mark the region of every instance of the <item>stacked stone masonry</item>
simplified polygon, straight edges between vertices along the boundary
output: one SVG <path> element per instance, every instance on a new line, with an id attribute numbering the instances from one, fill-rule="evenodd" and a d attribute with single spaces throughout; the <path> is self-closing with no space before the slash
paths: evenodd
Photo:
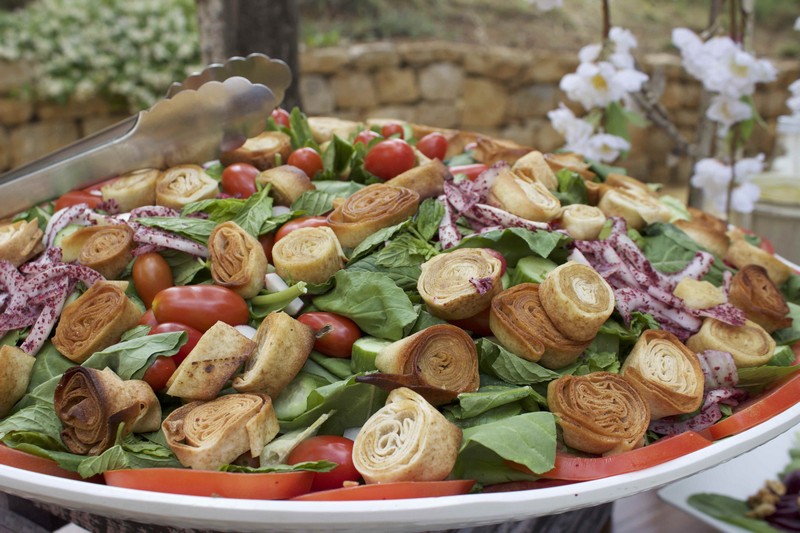
<path id="1" fill-rule="evenodd" d="M 305 113 L 360 120 L 370 117 L 396 118 L 443 127 L 470 130 L 507 138 L 544 151 L 554 150 L 563 144 L 563 140 L 551 127 L 545 114 L 565 100 L 557 84 L 564 74 L 575 70 L 578 60 L 575 53 L 478 46 L 446 42 L 419 42 L 399 43 L 381 42 L 348 46 L 305 50 L 301 55 L 300 89 Z M 104 102 L 82 102 L 64 106 L 28 102 L 14 97 L 32 75 L 16 64 L 0 65 L 0 170 L 13 168 L 121 120 L 126 114 L 115 113 Z M 639 58 L 661 92 L 661 102 L 682 134 L 690 140 L 696 132 L 702 95 L 701 86 L 681 68 L 678 56 L 660 53 Z M 667 164 L 673 147 L 671 139 L 655 127 L 633 131 L 633 147 L 628 158 L 620 162 L 630 174 L 649 181 L 686 183 L 691 171 L 688 160 L 676 166 Z M 748 149 L 770 155 L 774 145 L 776 117 L 787 113 L 788 85 L 800 77 L 800 63 L 776 61 L 780 76 L 774 83 L 760 86 L 754 102 L 768 126 L 755 130 Z M 580 106 L 571 106 L 580 115 Z"/>

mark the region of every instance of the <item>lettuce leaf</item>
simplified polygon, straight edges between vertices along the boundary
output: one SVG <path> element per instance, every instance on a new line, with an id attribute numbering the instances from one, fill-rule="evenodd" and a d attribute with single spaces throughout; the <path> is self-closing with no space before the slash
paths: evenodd
<path id="1" fill-rule="evenodd" d="M 556 175 L 558 182 L 558 190 L 553 194 L 558 198 L 562 205 L 581 204 L 588 204 L 588 190 L 586 186 L 585 181 L 579 174 L 565 168 L 558 171 Z"/>
<path id="2" fill-rule="evenodd" d="M 642 252 L 657 270 L 666 273 L 676 272 L 686 267 L 698 251 L 709 252 L 673 224 L 657 223 L 647 226 L 643 231 L 644 246 Z M 709 272 L 704 279 L 717 286 L 722 285 L 722 275 L 726 269 L 722 260 L 716 256 Z"/>
<path id="3" fill-rule="evenodd" d="M 478 351 L 480 370 L 485 373 L 514 385 L 527 385 L 547 382 L 559 378 L 560 374 L 533 362 L 520 358 L 493 341 L 485 337 L 478 340 L 476 344 Z"/>
<path id="4" fill-rule="evenodd" d="M 473 393 L 463 393 L 458 396 L 457 405 L 449 406 L 445 408 L 453 418 L 461 420 L 476 417 L 496 408 L 531 398 L 536 394 L 530 386 L 516 387 L 486 386 Z M 539 410 L 534 400 L 528 403 L 535 410 Z"/>
<path id="5" fill-rule="evenodd" d="M 121 342 L 95 353 L 84 362 L 81 366 L 102 370 L 108 367 L 124 380 L 141 378 L 147 369 L 157 356 L 173 356 L 187 340 L 186 332 L 170 332 L 136 338 Z"/>
<path id="6" fill-rule="evenodd" d="M 438 232 L 439 226 L 445 213 L 445 209 L 442 203 L 433 198 L 428 198 L 421 203 L 417 212 L 413 220 L 416 230 L 422 239 L 429 242 Z"/>
<path id="7" fill-rule="evenodd" d="M 541 257 L 547 258 L 559 247 L 571 240 L 566 234 L 541 230 L 536 232 L 520 228 L 508 228 L 501 230 L 491 231 L 480 235 L 476 234 L 465 237 L 461 242 L 450 250 L 465 248 L 490 248 L 501 252 L 507 261 L 509 266 L 514 267 L 521 258 L 535 254 Z"/>

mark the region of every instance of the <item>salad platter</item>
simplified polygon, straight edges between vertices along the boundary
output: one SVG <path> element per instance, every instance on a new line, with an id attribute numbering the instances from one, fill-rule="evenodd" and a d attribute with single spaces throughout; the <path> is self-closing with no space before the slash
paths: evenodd
<path id="1" fill-rule="evenodd" d="M 0 489 L 20 496 L 118 518 L 176 526 L 248 531 L 270 526 L 281 530 L 427 530 L 525 519 L 597 505 L 661 486 L 720 464 L 763 444 L 800 422 L 800 368 L 792 347 L 800 338 L 800 274 L 762 239 L 657 193 L 655 187 L 577 154 L 550 154 L 484 135 L 383 119 L 355 122 L 275 108 L 288 81 L 283 65 L 251 55 L 189 78 L 144 117 L 0 178 L 0 189 L 26 208 L 0 225 Z M 148 131 L 171 132 L 155 125 L 188 119 L 197 105 L 215 110 L 215 124 L 195 147 L 183 135 L 154 144 Z"/>

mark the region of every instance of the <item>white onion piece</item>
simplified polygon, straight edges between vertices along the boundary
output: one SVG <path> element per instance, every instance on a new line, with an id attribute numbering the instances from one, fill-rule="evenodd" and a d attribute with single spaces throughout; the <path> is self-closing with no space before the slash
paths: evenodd
<path id="1" fill-rule="evenodd" d="M 180 216 L 180 211 L 164 206 L 158 206 L 152 205 L 150 206 L 143 206 L 135 208 L 129 213 L 129 219 L 133 219 L 147 217 L 176 217 Z"/>
<path id="2" fill-rule="evenodd" d="M 246 337 L 251 340 L 255 337 L 256 333 L 256 329 L 248 325 L 238 325 L 234 327 L 240 333 Z"/>
<path id="3" fill-rule="evenodd" d="M 60 210 L 53 214 L 46 227 L 43 240 L 46 248 L 52 247 L 56 234 L 67 226 L 72 223 L 78 223 L 81 217 L 88 208 L 88 204 L 81 203 Z M 88 218 L 80 220 L 80 224 L 89 225 Z"/>
<path id="4" fill-rule="evenodd" d="M 285 206 L 274 206 L 272 209 L 272 216 L 279 216 L 287 214 L 292 213 L 292 211 L 289 207 Z"/>
<path id="5" fill-rule="evenodd" d="M 265 277 L 265 288 L 270 292 L 279 292 L 288 289 L 289 287 L 283 279 L 277 273 L 268 273 Z M 301 311 L 304 306 L 304 302 L 300 298 L 296 298 L 286 305 L 283 311 L 292 316 L 296 315 Z"/>
<path id="6" fill-rule="evenodd" d="M 361 427 L 352 427 L 354 428 L 349 428 L 345 429 L 342 436 L 351 440 L 355 440 L 356 436 L 357 436 L 361 429 Z"/>
<path id="7" fill-rule="evenodd" d="M 164 231 L 140 225 L 135 231 L 134 236 L 134 241 L 140 244 L 152 244 L 188 253 L 195 256 L 206 258 L 210 255 L 207 247 L 201 244 L 186 238 Z"/>
<path id="8" fill-rule="evenodd" d="M 736 387 L 738 384 L 738 374 L 734 359 L 730 353 L 716 350 L 706 350 L 697 354 L 705 379 L 705 389 L 711 389 L 725 387 Z"/>
<path id="9" fill-rule="evenodd" d="M 445 211 L 439 226 L 439 239 L 443 249 L 445 250 L 450 248 L 459 243 L 461 239 L 461 235 L 453 219 L 452 210 L 450 205 L 443 194 L 436 199 L 444 205 L 444 209 Z"/>
<path id="10" fill-rule="evenodd" d="M 31 355 L 35 355 L 41 348 L 49 336 L 63 308 L 69 292 L 68 288 L 69 284 L 67 277 L 63 277 L 58 282 L 58 287 L 50 293 L 38 317 L 32 327 L 25 341 L 20 347 L 21 350 Z"/>

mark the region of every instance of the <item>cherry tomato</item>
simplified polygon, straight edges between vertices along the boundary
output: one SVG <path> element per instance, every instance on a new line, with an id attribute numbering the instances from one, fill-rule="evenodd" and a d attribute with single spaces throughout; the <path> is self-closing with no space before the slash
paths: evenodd
<path id="1" fill-rule="evenodd" d="M 709 446 L 713 443 L 696 432 L 688 431 L 677 435 L 663 438 L 647 446 L 607 457 L 579 457 L 564 453 L 557 453 L 554 468 L 548 472 L 541 474 L 541 478 L 580 481 L 597 479 L 640 470 L 661 464 Z M 527 468 L 509 463 L 513 468 L 529 472 Z"/>
<path id="2" fill-rule="evenodd" d="M 366 154 L 364 164 L 364 168 L 371 173 L 383 180 L 386 181 L 414 167 L 416 163 L 416 159 L 413 148 L 405 141 L 401 139 L 387 139 L 373 146 Z"/>
<path id="3" fill-rule="evenodd" d="M 162 390 L 166 387 L 168 381 L 177 368 L 177 364 L 172 357 L 162 356 L 158 356 L 153 362 L 150 367 L 146 370 L 142 379 L 150 385 L 155 392 Z"/>
<path id="4" fill-rule="evenodd" d="M 473 181 L 483 172 L 488 169 L 487 165 L 480 163 L 475 163 L 477 164 L 472 164 L 455 166 L 449 167 L 449 170 L 453 176 L 460 174 L 464 175 L 469 179 Z"/>
<path id="5" fill-rule="evenodd" d="M 256 177 L 260 171 L 253 165 L 246 163 L 233 163 L 225 168 L 222 174 L 221 181 L 223 191 L 231 195 L 237 195 L 242 198 L 248 198 L 257 191 L 256 182 Z"/>
<path id="6" fill-rule="evenodd" d="M 277 108 L 272 111 L 271 116 L 276 123 L 285 127 L 290 128 L 290 116 L 289 112 L 281 108 Z"/>
<path id="7" fill-rule="evenodd" d="M 88 204 L 89 207 L 93 209 L 98 207 L 103 201 L 102 196 L 96 195 L 89 192 L 78 190 L 65 193 L 55 201 L 54 210 L 58 211 L 67 207 L 83 203 Z"/>
<path id="8" fill-rule="evenodd" d="M 106 483 L 112 486 L 157 492 L 198 496 L 273 500 L 288 499 L 308 492 L 314 477 L 314 472 L 304 471 L 277 473 L 241 473 L 173 468 L 146 468 L 105 471 L 104 475 Z"/>
<path id="9" fill-rule="evenodd" d="M 76 480 L 84 480 L 77 472 L 68 471 L 60 467 L 55 461 L 27 453 L 23 451 L 14 449 L 3 444 L 0 444 L 0 464 L 38 473 Z"/>
<path id="10" fill-rule="evenodd" d="M 291 220 L 280 227 L 275 234 L 274 241 L 277 242 L 291 232 L 297 229 L 309 227 L 329 226 L 326 216 L 307 216 L 305 217 L 301 217 Z"/>
<path id="11" fill-rule="evenodd" d="M 475 484 L 475 480 L 447 480 L 443 481 L 421 481 L 393 482 L 381 483 L 342 488 L 319 492 L 313 492 L 293 498 L 293 500 L 304 501 L 345 501 L 405 499 L 459 495 L 469 493 Z"/>
<path id="12" fill-rule="evenodd" d="M 386 138 L 390 138 L 394 135 L 401 139 L 405 138 L 404 137 L 404 130 L 402 125 L 398 123 L 388 123 L 383 125 L 381 129 L 381 135 Z"/>
<path id="13" fill-rule="evenodd" d="M 490 309 L 488 306 L 486 309 L 470 317 L 464 319 L 448 321 L 452 324 L 461 328 L 469 331 L 478 336 L 490 336 L 493 334 L 490 328 Z"/>
<path id="14" fill-rule="evenodd" d="M 359 132 L 356 136 L 353 143 L 354 145 L 359 143 L 368 148 L 371 142 L 376 139 L 381 138 L 381 135 L 371 130 L 367 129 Z"/>
<path id="15" fill-rule="evenodd" d="M 152 327 L 158 326 L 158 322 L 156 319 L 152 309 L 148 309 L 142 316 L 139 321 L 137 325 L 146 325 Z"/>
<path id="16" fill-rule="evenodd" d="M 444 160 L 449 144 L 447 138 L 442 134 L 438 132 L 433 132 L 422 137 L 416 144 L 417 149 L 429 158 L 434 159 Z"/>
<path id="17" fill-rule="evenodd" d="M 149 335 L 171 332 L 182 331 L 187 333 L 188 341 L 171 357 L 178 366 L 194 348 L 202 335 L 202 333 L 196 329 L 181 323 L 173 322 L 166 322 L 157 325 L 150 330 Z"/>
<path id="18" fill-rule="evenodd" d="M 344 481 L 358 481 L 361 477 L 354 465 L 352 459 L 353 441 L 344 437 L 336 436 L 315 436 L 301 442 L 292 450 L 287 459 L 287 464 L 325 460 L 337 463 L 337 467 L 328 472 L 317 472 L 311 487 L 311 491 L 318 491 L 342 488 Z"/>
<path id="19" fill-rule="evenodd" d="M 118 180 L 118 177 L 108 179 L 104 180 L 97 183 L 81 189 L 83 192 L 87 192 L 91 193 L 95 192 L 95 195 L 100 192 L 103 187 L 112 183 Z"/>
<path id="20" fill-rule="evenodd" d="M 501 276 L 506 273 L 507 267 L 507 262 L 503 254 L 496 250 L 488 248 L 483 249 L 490 254 L 496 257 L 501 263 Z"/>
<path id="21" fill-rule="evenodd" d="M 317 173 L 323 171 L 323 163 L 320 154 L 312 148 L 308 147 L 304 147 L 296 150 L 289 155 L 287 162 L 287 164 L 300 168 L 309 178 L 313 178 Z"/>
<path id="22" fill-rule="evenodd" d="M 315 340 L 314 349 L 326 355 L 341 358 L 349 358 L 355 341 L 361 337 L 361 331 L 355 322 L 348 318 L 334 313 L 324 312 L 310 312 L 299 316 L 298 320 L 318 332 L 324 327 L 330 326 L 330 330 Z"/>
<path id="23" fill-rule="evenodd" d="M 700 434 L 707 434 L 711 439 L 716 440 L 742 432 L 755 426 L 767 420 L 784 411 L 795 404 L 800 396 L 800 373 L 796 373 L 783 380 L 777 386 L 740 406 L 733 414 L 704 430 Z"/>
<path id="24" fill-rule="evenodd" d="M 191 286 L 177 286 L 164 289 L 155 296 L 152 308 L 155 316 L 159 323 L 170 322 L 176 322 L 187 325 L 203 332 L 209 329 L 218 321 L 222 321 L 230 325 L 246 324 L 249 318 L 249 310 L 246 302 L 240 295 L 225 287 L 214 285 L 195 285 Z"/>
<path id="25" fill-rule="evenodd" d="M 259 240 L 268 262 L 270 264 L 273 262 L 272 257 L 272 250 L 274 246 L 275 240 L 275 233 L 270 232 L 266 234 L 259 236 L 258 240 Z"/>
<path id="26" fill-rule="evenodd" d="M 159 253 L 153 252 L 136 257 L 132 270 L 132 274 L 134 285 L 138 294 L 144 303 L 147 309 L 151 309 L 153 299 L 157 293 L 165 289 L 174 285 L 171 268 L 167 262 Z"/>

